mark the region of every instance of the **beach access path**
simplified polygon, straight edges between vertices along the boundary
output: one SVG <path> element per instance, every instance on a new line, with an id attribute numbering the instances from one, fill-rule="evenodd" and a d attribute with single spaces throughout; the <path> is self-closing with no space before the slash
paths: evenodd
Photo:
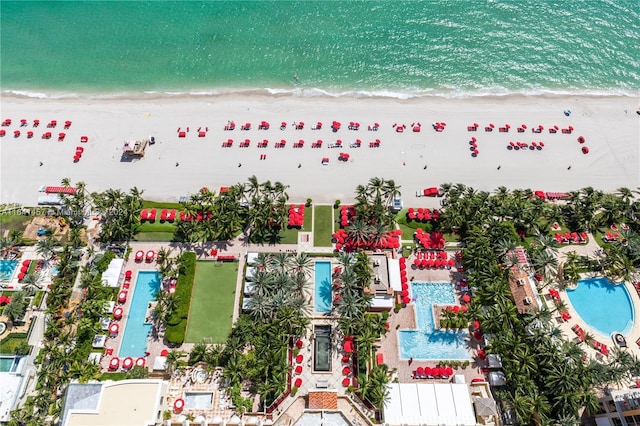
<path id="1" fill-rule="evenodd" d="M 36 205 L 41 185 L 59 185 L 63 178 L 85 182 L 90 192 L 114 188 L 126 190 L 134 186 L 145 191 L 143 197 L 160 201 L 175 201 L 206 186 L 213 190 L 245 181 L 254 174 L 259 180 L 285 183 L 291 202 L 304 202 L 308 197 L 319 203 L 352 202 L 356 185 L 366 184 L 371 177 L 391 178 L 400 186 L 405 205 L 434 207 L 432 198 L 416 197 L 417 191 L 449 182 L 473 186 L 477 190 L 491 191 L 500 186 L 548 191 L 570 191 L 589 186 L 611 192 L 620 187 L 640 187 L 640 115 L 636 114 L 638 99 L 627 97 L 549 96 L 490 96 L 465 99 L 424 98 L 407 100 L 285 97 L 252 95 L 157 98 L 150 97 L 137 99 L 79 99 L 49 100 L 4 96 L 1 102 L 3 119 L 13 119 L 0 141 L 0 202 Z M 152 134 L 157 142 L 147 148 L 145 158 L 123 162 L 123 141 L 147 138 Z M 543 150 L 507 150 L 509 142 L 544 142 Z M 574 129 L 571 134 L 547 132 L 553 126 Z M 431 125 L 436 122 L 446 122 L 443 132 L 436 132 Z M 470 140 L 475 136 L 478 154 L 472 158 Z M 85 148 L 79 161 L 73 160 L 77 145 Z M 223 130 L 230 119 L 237 123 L 234 131 Z M 350 121 L 361 123 L 358 131 L 347 129 Z M 270 122 L 269 130 L 257 130 L 262 120 Z M 329 126 L 338 120 L 342 127 L 334 133 Z M 56 118 L 58 127 L 48 130 L 46 124 Z M 469 132 L 467 126 L 478 122 L 479 131 Z M 539 135 L 530 131 L 540 124 L 545 128 Z M 293 123 L 305 122 L 303 130 L 294 130 Z M 324 142 L 321 148 L 310 147 L 318 138 Z M 349 147 L 357 138 L 362 141 L 361 148 Z M 244 123 L 252 123 L 251 131 L 239 130 Z M 267 148 L 258 148 L 258 141 L 269 140 Z M 40 138 L 45 131 L 52 131 L 52 139 Z M 376 122 L 380 124 L 379 131 L 366 130 Z M 412 132 L 412 124 L 421 123 L 420 132 Z M 234 145 L 225 149 L 221 145 L 230 138 Z M 327 147 L 341 139 L 343 148 Z M 341 152 L 349 154 L 347 161 L 338 161 Z M 323 122 L 322 130 L 311 130 L 318 121 Z M 372 149 L 368 145 L 379 138 L 380 146 Z M 73 123 L 67 131 L 62 128 L 66 119 Z M 302 148 L 292 147 L 299 140 L 306 141 Z M 61 143 L 57 138 L 59 131 L 67 134 Z M 287 142 L 283 148 L 274 147 L 281 139 Z M 33 129 L 32 120 L 40 119 L 40 126 Z M 496 125 L 493 132 L 483 131 L 490 124 Z M 523 133 L 516 132 L 523 123 L 528 127 Z M 250 139 L 249 147 L 239 147 L 245 139 Z M 398 125 L 408 126 L 403 132 L 397 132 Z M 587 155 L 580 151 L 585 145 L 590 149 Z M 509 132 L 498 131 L 509 123 Z M 585 139 L 584 145 L 577 142 L 580 135 Z M 81 143 L 81 136 L 86 136 L 89 142 Z M 283 120 L 288 126 L 280 131 Z M 20 119 L 28 120 L 21 128 Z M 562 112 L 571 109 L 569 117 Z"/>

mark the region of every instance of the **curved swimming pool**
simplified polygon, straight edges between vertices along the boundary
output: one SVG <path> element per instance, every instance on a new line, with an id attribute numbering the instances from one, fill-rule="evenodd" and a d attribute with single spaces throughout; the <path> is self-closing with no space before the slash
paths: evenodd
<path id="1" fill-rule="evenodd" d="M 605 277 L 579 280 L 576 288 L 566 290 L 567 295 L 571 304 L 580 317 L 596 332 L 608 337 L 614 332 L 625 334 L 629 333 L 633 326 L 635 319 L 634 307 L 625 285 L 614 285 Z"/>

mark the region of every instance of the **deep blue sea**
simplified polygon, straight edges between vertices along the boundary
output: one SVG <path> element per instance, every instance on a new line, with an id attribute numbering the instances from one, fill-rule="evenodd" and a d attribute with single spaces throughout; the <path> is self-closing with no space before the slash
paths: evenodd
<path id="1" fill-rule="evenodd" d="M 386 96 L 403 98 L 434 95 L 452 97 L 518 93 L 624 94 L 637 97 L 640 86 L 640 8 L 637 0 L 538 0 L 324 1 L 1 1 L 0 6 L 0 84 L 2 92 L 41 97 L 168 95 L 183 94 L 212 94 L 238 91 L 293 94 L 299 96 Z"/>

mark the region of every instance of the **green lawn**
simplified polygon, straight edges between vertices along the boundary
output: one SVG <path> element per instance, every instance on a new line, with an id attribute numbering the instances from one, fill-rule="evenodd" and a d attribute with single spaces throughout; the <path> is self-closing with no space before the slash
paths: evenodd
<path id="1" fill-rule="evenodd" d="M 161 223 L 159 219 L 154 222 L 145 222 L 140 225 L 137 232 L 169 232 L 173 233 L 176 229 L 176 224 L 168 222 Z"/>
<path id="2" fill-rule="evenodd" d="M 154 242 L 156 241 L 167 242 L 174 241 L 174 233 L 164 232 L 140 232 L 135 235 L 135 241 L 150 241 Z"/>
<path id="3" fill-rule="evenodd" d="M 171 209 L 176 209 L 179 211 L 183 209 L 184 207 L 182 204 L 178 203 L 160 202 L 156 202 L 148 200 L 143 200 L 143 208 L 149 208 L 164 209 L 162 208 Z"/>
<path id="4" fill-rule="evenodd" d="M 18 209 L 17 211 L 5 214 L 1 214 L 0 217 L 0 234 L 6 230 L 13 231 L 24 231 L 26 228 L 26 226 L 31 219 L 31 217 L 22 215 Z"/>
<path id="5" fill-rule="evenodd" d="M 332 213 L 333 206 L 315 206 L 314 229 L 314 245 L 321 247 L 330 247 L 332 243 L 333 226 Z"/>
<path id="6" fill-rule="evenodd" d="M 231 330 L 238 269 L 238 262 L 221 263 L 209 261 L 198 261 L 196 265 L 195 279 L 187 326 L 186 343 L 196 343 L 205 338 L 209 339 L 214 343 L 225 343 Z"/>

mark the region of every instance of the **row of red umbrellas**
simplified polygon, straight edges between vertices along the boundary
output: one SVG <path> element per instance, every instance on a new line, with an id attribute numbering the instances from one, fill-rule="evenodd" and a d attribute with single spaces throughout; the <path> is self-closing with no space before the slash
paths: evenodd
<path id="1" fill-rule="evenodd" d="M 447 376 L 451 377 L 454 373 L 452 367 L 446 367 L 442 366 L 438 367 L 423 367 L 421 366 L 416 368 L 416 374 L 419 376 L 431 376 L 438 377 Z"/>

